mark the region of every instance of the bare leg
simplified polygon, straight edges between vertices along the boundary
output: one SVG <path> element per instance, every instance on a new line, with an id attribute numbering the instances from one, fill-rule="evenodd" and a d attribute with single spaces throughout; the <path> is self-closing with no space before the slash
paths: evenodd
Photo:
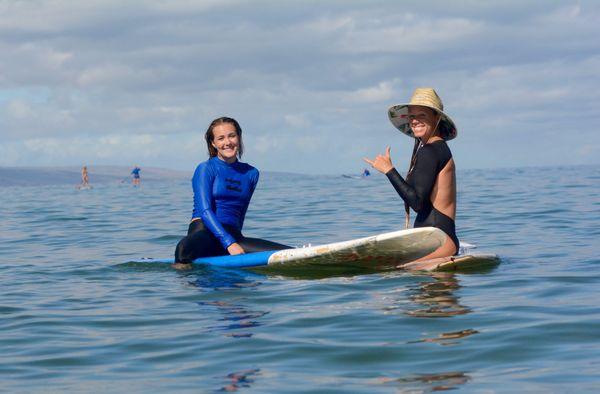
<path id="1" fill-rule="evenodd" d="M 451 257 L 455 255 L 458 249 L 452 240 L 447 235 L 445 243 L 433 252 L 412 262 L 396 266 L 399 268 L 410 270 L 419 270 L 430 271 L 435 269 L 441 263 L 449 261 Z"/>

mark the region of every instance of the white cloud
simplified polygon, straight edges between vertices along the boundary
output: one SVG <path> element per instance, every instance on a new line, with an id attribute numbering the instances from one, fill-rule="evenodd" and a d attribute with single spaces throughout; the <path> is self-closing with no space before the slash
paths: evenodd
<path id="1" fill-rule="evenodd" d="M 408 56 L 436 52 L 443 48 L 450 49 L 463 47 L 465 42 L 475 37 L 483 31 L 484 27 L 482 23 L 461 18 L 441 19 L 424 18 L 411 14 L 405 14 L 398 17 L 383 21 L 377 20 L 368 21 L 368 26 L 359 26 L 345 35 L 340 44 L 341 51 L 353 53 L 369 54 L 375 52 L 380 52 Z"/>
<path id="2" fill-rule="evenodd" d="M 281 140 L 276 136 L 272 134 L 263 134 L 253 139 L 246 138 L 246 141 L 253 141 L 253 145 L 255 150 L 260 154 L 266 154 L 272 151 L 282 149 L 283 145 Z"/>
<path id="3" fill-rule="evenodd" d="M 26 102 L 22 100 L 13 100 L 8 102 L 6 106 L 7 110 L 7 115 L 16 119 L 25 119 L 31 116 L 33 112 L 31 106 Z"/>
<path id="4" fill-rule="evenodd" d="M 163 136 L 140 134 L 131 135 L 81 136 L 73 138 L 33 138 L 20 141 L 14 141 L 0 145 L 0 166 L 34 166 L 79 165 L 83 163 L 128 165 L 135 162 L 144 164 L 159 163 L 163 166 L 182 169 L 189 168 L 205 156 L 205 147 L 198 136 L 182 134 L 175 138 L 170 138 Z M 170 153 L 176 152 L 175 156 Z"/>
<path id="5" fill-rule="evenodd" d="M 350 101 L 358 103 L 375 102 L 379 102 L 392 99 L 395 92 L 393 82 L 389 81 L 385 81 L 379 83 L 375 86 L 370 87 L 356 90 L 356 91 L 349 94 L 347 96 Z"/>
<path id="6" fill-rule="evenodd" d="M 559 4 L 509 2 L 463 3 L 429 2 L 330 2 L 314 4 L 270 2 L 257 4 L 240 1 L 152 1 L 144 2 L 88 1 L 84 3 L 42 0 L 33 2 L 0 2 L 0 138 L 2 142 L 2 164 L 57 163 L 94 158 L 109 161 L 132 157 L 183 166 L 205 157 L 202 134 L 211 119 L 227 114 L 239 119 L 246 134 L 248 159 L 258 160 L 265 169 L 283 169 L 301 172 L 325 172 L 350 165 L 365 152 L 379 151 L 384 138 L 397 138 L 385 116 L 388 105 L 407 100 L 415 86 L 435 86 L 462 131 L 456 145 L 469 144 L 468 166 L 492 166 L 508 155 L 525 163 L 536 155 L 497 143 L 495 154 L 476 153 L 488 150 L 488 143 L 501 134 L 505 140 L 518 141 L 524 135 L 534 135 L 575 152 L 580 148 L 562 130 L 575 130 L 593 146 L 597 140 L 600 70 L 598 46 L 600 3 L 572 0 Z M 569 154 L 555 160 L 569 161 Z M 566 123 L 565 114 L 573 114 Z"/>
<path id="7" fill-rule="evenodd" d="M 301 151 L 308 152 L 312 152 L 323 149 L 324 141 L 317 136 L 313 135 L 305 135 L 303 136 L 297 136 L 291 140 L 293 140 L 293 145 Z"/>
<path id="8" fill-rule="evenodd" d="M 122 80 L 137 77 L 136 72 L 133 68 L 116 64 L 109 64 L 105 65 L 102 65 L 83 70 L 79 75 L 77 79 L 78 84 L 83 88 L 87 86 L 101 85 L 105 83 L 109 83 Z"/>
<path id="9" fill-rule="evenodd" d="M 310 127 L 310 122 L 305 116 L 298 114 L 287 114 L 283 116 L 285 123 L 293 128 L 299 129 L 300 128 L 306 128 Z"/>

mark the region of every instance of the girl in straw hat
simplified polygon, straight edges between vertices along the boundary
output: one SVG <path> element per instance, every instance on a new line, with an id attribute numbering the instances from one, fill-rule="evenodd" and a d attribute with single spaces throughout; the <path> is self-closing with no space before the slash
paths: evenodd
<path id="1" fill-rule="evenodd" d="M 457 131 L 454 122 L 444 113 L 441 99 L 433 88 L 416 88 L 409 103 L 391 106 L 388 112 L 389 119 L 398 130 L 415 139 L 415 143 L 406 180 L 402 177 L 394 167 L 390 157 L 390 146 L 386 148 L 385 154 L 376 156 L 373 160 L 364 158 L 372 167 L 385 174 L 405 203 L 406 217 L 406 228 L 409 223 L 410 207 L 418 214 L 413 227 L 437 227 L 447 234 L 446 242 L 434 252 L 417 260 L 423 262 L 455 255 L 458 251 L 459 241 L 455 233 L 456 193 L 455 165 L 449 148 L 445 142 L 456 137 Z M 418 269 L 428 269 L 425 264 Z"/>

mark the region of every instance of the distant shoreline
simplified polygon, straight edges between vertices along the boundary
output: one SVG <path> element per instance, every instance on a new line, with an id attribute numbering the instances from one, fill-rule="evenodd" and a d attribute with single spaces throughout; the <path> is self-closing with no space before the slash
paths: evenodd
<path id="1" fill-rule="evenodd" d="M 15 186 L 34 186 L 67 185 L 76 186 L 81 183 L 81 167 L 71 166 L 41 167 L 6 167 L 0 166 L 0 187 Z M 101 165 L 87 165 L 90 185 L 98 184 L 121 183 L 131 183 L 131 171 L 134 167 Z M 141 167 L 140 173 L 142 184 L 146 182 L 183 181 L 189 181 L 193 174 L 194 169 L 187 171 L 168 169 L 156 167 Z M 274 175 L 303 176 L 298 174 L 264 171 L 260 171 L 264 175 Z"/>
<path id="2" fill-rule="evenodd" d="M 81 183 L 81 167 L 71 166 L 41 167 L 8 167 L 0 166 L 0 187 L 15 186 L 69 185 L 76 186 Z M 87 165 L 90 179 L 90 184 L 131 183 L 131 171 L 134 167 L 102 165 Z M 189 181 L 193 174 L 194 168 L 187 171 L 177 170 L 155 167 L 141 167 L 141 176 L 142 182 Z M 458 177 L 461 173 L 478 172 L 503 173 L 505 172 L 538 171 L 565 168 L 598 168 L 600 165 L 586 164 L 581 165 L 534 166 L 524 167 L 507 167 L 488 169 L 458 169 Z M 344 174 L 323 174 L 319 175 L 273 171 L 266 171 L 261 171 L 261 177 L 281 176 L 290 177 L 342 177 Z M 353 173 L 349 173 L 357 176 L 361 173 L 357 170 Z M 399 168 L 403 174 L 405 169 Z"/>
<path id="3" fill-rule="evenodd" d="M 69 184 L 76 186 L 81 183 L 81 167 L 69 166 L 63 167 L 0 167 L 0 186 L 34 186 Z M 98 166 L 88 165 L 88 171 L 90 180 L 90 184 L 123 183 L 127 183 L 131 182 L 131 171 L 134 167 L 118 166 Z M 189 179 L 190 173 L 183 171 L 172 170 L 152 167 L 142 168 L 141 175 L 142 181 L 152 182 L 156 181 L 177 180 L 182 180 Z"/>

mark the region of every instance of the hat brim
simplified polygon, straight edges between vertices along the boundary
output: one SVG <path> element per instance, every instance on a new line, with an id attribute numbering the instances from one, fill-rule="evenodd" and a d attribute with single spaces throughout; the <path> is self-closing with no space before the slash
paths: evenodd
<path id="1" fill-rule="evenodd" d="M 388 116 L 390 121 L 394 127 L 404 134 L 413 138 L 415 138 L 414 134 L 410 126 L 408 116 L 408 109 L 411 104 L 406 103 L 391 106 L 388 110 Z M 443 116 L 438 127 L 442 126 L 442 122 L 444 122 L 447 130 L 447 134 L 443 139 L 447 141 L 454 139 L 457 135 L 457 129 L 451 118 L 441 111 L 437 110 L 436 108 L 427 106 Z"/>

